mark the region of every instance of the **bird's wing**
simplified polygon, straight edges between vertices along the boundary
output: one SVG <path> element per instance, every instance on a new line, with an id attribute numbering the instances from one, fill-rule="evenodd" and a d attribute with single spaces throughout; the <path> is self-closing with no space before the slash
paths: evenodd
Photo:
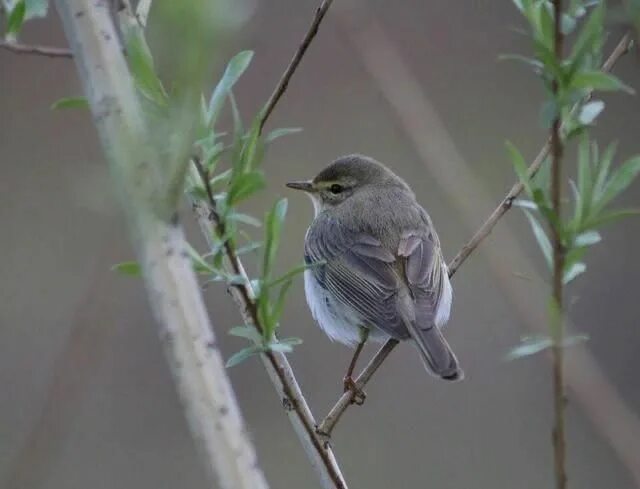
<path id="1" fill-rule="evenodd" d="M 413 303 L 409 314 L 401 312 L 406 319 L 405 323 L 411 337 L 415 340 L 427 370 L 447 380 L 459 380 L 463 378 L 463 373 L 459 366 L 455 355 L 440 331 L 438 316 L 448 316 L 451 297 L 446 268 L 436 238 L 431 234 L 426 237 L 418 233 L 407 232 L 402 236 L 397 254 L 405 260 L 405 280 L 411 292 Z M 444 314 L 438 311 L 446 307 Z"/>
<path id="2" fill-rule="evenodd" d="M 354 310 L 364 318 L 365 325 L 373 325 L 393 337 L 400 339 L 407 337 L 407 332 L 397 308 L 397 295 L 402 278 L 399 274 L 395 255 L 385 248 L 379 240 L 370 235 L 349 230 L 332 217 L 320 217 L 323 221 L 311 227 L 305 241 L 305 258 L 308 264 L 325 262 L 310 269 L 319 283 L 341 302 Z"/>

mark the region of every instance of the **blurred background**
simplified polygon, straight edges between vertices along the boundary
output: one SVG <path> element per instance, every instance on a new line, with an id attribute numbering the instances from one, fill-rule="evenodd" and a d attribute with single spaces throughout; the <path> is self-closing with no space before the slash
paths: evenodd
<path id="1" fill-rule="evenodd" d="M 131 259 L 134 255 L 88 111 L 50 111 L 52 101 L 81 93 L 72 61 L 0 52 L 0 486 L 4 489 L 203 488 L 206 480 L 178 402 L 140 279 L 120 276 L 110 271 L 112 264 Z M 509 138 L 532 160 L 546 138 L 538 115 L 543 95 L 539 81 L 521 64 L 496 61 L 501 53 L 529 53 L 528 39 L 514 31 L 523 24 L 511 2 L 419 0 L 356 3 L 336 0 L 268 126 L 303 126 L 304 132 L 273 143 L 264 162 L 270 187 L 246 207 L 259 216 L 278 196 L 290 196 L 290 208 L 279 261 L 282 271 L 301 262 L 303 237 L 313 211 L 307 199 L 282 187 L 286 180 L 310 177 L 340 154 L 360 152 L 385 162 L 410 183 L 437 226 L 446 258 L 451 259 L 491 212 L 515 179 L 503 145 Z M 552 488 L 550 363 L 544 354 L 508 363 L 503 357 L 525 335 L 545 327 L 546 268 L 521 211 L 513 210 L 454 276 L 454 308 L 446 332 L 467 374 L 466 382 L 448 385 L 426 375 L 413 348 L 403 344 L 391 356 L 367 388 L 366 405 L 350 409 L 337 427 L 332 442 L 351 488 Z M 640 487 L 640 419 L 638 298 L 640 218 L 604 229 L 604 240 L 587 255 L 588 272 L 567 291 L 573 330 L 590 335 L 590 341 L 567 351 L 569 476 L 571 487 L 628 489 Z M 255 59 L 235 91 L 242 113 L 248 118 L 264 104 L 310 23 L 317 1 L 282 0 L 250 4 L 251 15 L 242 29 L 222 45 L 217 78 L 228 58 L 243 49 L 255 50 Z M 272 488 L 317 488 L 316 481 L 259 360 L 252 359 L 228 371 Z M 341 392 L 342 379 L 351 351 L 328 340 L 311 320 L 299 279 L 288 301 L 281 332 L 305 340 L 289 357 L 317 419 L 323 417 Z M 619 94 L 604 97 L 607 107 L 595 132 L 602 144 L 619 140 L 618 161 L 638 152 L 638 96 Z M 242 321 L 222 285 L 212 285 L 204 292 L 215 329 L 227 357 L 245 345 L 225 332 Z M 30 22 L 21 37 L 24 42 L 58 46 L 67 45 L 54 10 L 46 20 Z M 614 72 L 630 85 L 640 90 L 640 61 L 633 52 L 619 60 Z M 204 249 L 188 207 L 180 214 L 196 247 Z M 606 52 L 610 52 L 625 28 L 612 22 Z M 640 186 L 636 184 L 618 204 L 638 206 Z"/>

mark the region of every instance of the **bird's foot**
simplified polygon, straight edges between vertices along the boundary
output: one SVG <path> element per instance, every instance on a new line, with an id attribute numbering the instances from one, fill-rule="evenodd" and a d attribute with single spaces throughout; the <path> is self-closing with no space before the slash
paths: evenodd
<path id="1" fill-rule="evenodd" d="M 351 392 L 352 394 L 351 403 L 360 406 L 364 404 L 366 397 L 366 393 L 360 388 L 358 386 L 351 376 L 346 376 L 343 380 L 344 392 Z"/>

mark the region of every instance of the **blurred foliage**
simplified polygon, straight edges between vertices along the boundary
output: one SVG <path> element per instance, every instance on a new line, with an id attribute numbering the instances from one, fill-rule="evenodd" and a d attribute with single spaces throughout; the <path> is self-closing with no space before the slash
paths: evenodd
<path id="1" fill-rule="evenodd" d="M 616 144 L 610 144 L 602 152 L 588 131 L 605 107 L 604 101 L 590 98 L 594 91 L 634 91 L 615 76 L 602 70 L 602 49 L 606 35 L 604 27 L 605 2 L 572 0 L 563 14 L 561 28 L 564 35 L 573 34 L 567 55 L 561 59 L 556 58 L 554 47 L 554 11 L 552 2 L 545 0 L 513 0 L 516 6 L 524 16 L 530 28 L 534 52 L 532 57 L 516 56 L 509 57 L 526 63 L 542 81 L 547 94 L 541 113 L 543 126 L 549 130 L 554 120 L 561 121 L 561 144 L 564 146 L 578 140 L 577 162 L 577 181 L 570 180 L 572 211 L 559 216 L 551 205 L 549 166 L 548 158 L 535 178 L 531 178 L 524 157 L 513 144 L 507 142 L 507 149 L 515 171 L 523 185 L 528 199 L 514 202 L 524 211 L 533 233 L 551 271 L 553 267 L 551 234 L 557 232 L 564 254 L 563 284 L 568 284 L 587 270 L 584 260 L 587 249 L 603 240 L 599 231 L 603 225 L 640 213 L 640 209 L 612 209 L 610 204 L 633 182 L 640 172 L 640 156 L 633 157 L 618 165 L 613 165 Z M 512 359 L 537 353 L 553 345 L 557 337 L 562 346 L 574 345 L 582 336 L 562 339 L 562 335 L 552 330 L 551 337 L 528 337 L 508 355 Z"/>

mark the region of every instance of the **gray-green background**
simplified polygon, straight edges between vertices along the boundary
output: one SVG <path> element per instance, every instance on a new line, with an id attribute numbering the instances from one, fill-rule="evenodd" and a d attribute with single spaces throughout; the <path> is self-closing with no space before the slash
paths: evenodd
<path id="1" fill-rule="evenodd" d="M 0 53 L 0 487 L 8 489 L 199 488 L 207 486 L 164 360 L 141 282 L 109 272 L 112 264 L 132 258 L 132 251 L 90 117 L 83 111 L 51 112 L 48 105 L 60 97 L 79 94 L 80 88 L 72 61 Z M 362 152 L 385 162 L 409 181 L 436 224 L 447 259 L 452 258 L 515 179 L 504 150 L 504 139 L 513 140 L 530 159 L 546 137 L 539 123 L 540 83 L 522 65 L 496 61 L 499 53 L 527 52 L 527 40 L 511 28 L 523 25 L 510 1 L 371 1 L 354 28 L 336 1 L 269 126 L 303 126 L 305 132 L 276 142 L 264 160 L 270 186 L 246 210 L 259 214 L 279 196 L 290 196 L 290 210 L 278 265 L 283 269 L 301 262 L 303 235 L 312 213 L 308 200 L 283 188 L 285 180 L 310 177 L 332 159 L 345 153 Z M 351 488 L 552 488 L 550 367 L 545 355 L 507 363 L 503 355 L 544 316 L 545 267 L 521 212 L 513 211 L 481 247 L 494 249 L 493 259 L 480 250 L 454 276 L 454 308 L 447 334 L 467 373 L 467 381 L 450 386 L 425 375 L 416 353 L 408 344 L 398 348 L 371 383 L 366 404 L 349 410 L 335 432 L 335 449 Z M 635 431 L 640 413 L 638 300 L 640 219 L 605 229 L 605 238 L 588 256 L 588 274 L 573 285 L 567 295 L 576 329 L 592 337 L 586 345 L 568 351 L 569 359 L 588 352 L 604 372 L 607 384 L 583 376 L 583 391 L 594 393 L 588 406 L 569 390 L 568 433 L 570 486 L 585 489 L 629 489 L 635 486 L 631 470 L 640 475 L 640 451 L 631 453 L 638 440 L 623 440 Z M 422 159 L 379 85 L 367 69 L 355 39 L 371 25 L 373 15 L 398 50 L 468 167 L 458 187 L 443 189 L 431 169 L 446 168 L 449 162 Z M 254 61 L 235 91 L 243 113 L 249 117 L 266 100 L 308 26 L 316 1 L 257 2 L 250 21 L 224 46 L 225 58 L 242 49 L 255 49 Z M 259 362 L 255 358 L 229 371 L 262 465 L 273 488 L 312 488 L 318 485 Z M 282 334 L 305 339 L 290 358 L 315 415 L 324 415 L 338 394 L 350 351 L 329 341 L 314 324 L 304 302 L 301 279 L 296 282 L 284 315 Z M 607 108 L 595 132 L 603 144 L 618 138 L 622 157 L 638 152 L 638 96 L 606 95 Z M 242 346 L 243 342 L 224 333 L 241 319 L 222 287 L 215 285 L 204 291 L 209 310 L 227 357 Z M 49 19 L 30 23 L 22 37 L 25 41 L 61 46 L 66 44 L 54 12 Z M 620 61 L 615 73 L 640 90 L 640 63 L 633 53 Z M 187 207 L 181 215 L 196 245 L 202 245 Z M 627 418 L 608 408 L 611 394 L 626 404 Z M 640 198 L 640 183 L 621 200 L 635 206 Z M 612 25 L 609 49 L 620 35 L 621 27 Z M 428 133 L 421 135 L 425 145 L 442 144 Z M 622 442 L 625 463 L 611 446 Z M 385 54 L 380 46 L 370 46 L 377 60 Z"/>

